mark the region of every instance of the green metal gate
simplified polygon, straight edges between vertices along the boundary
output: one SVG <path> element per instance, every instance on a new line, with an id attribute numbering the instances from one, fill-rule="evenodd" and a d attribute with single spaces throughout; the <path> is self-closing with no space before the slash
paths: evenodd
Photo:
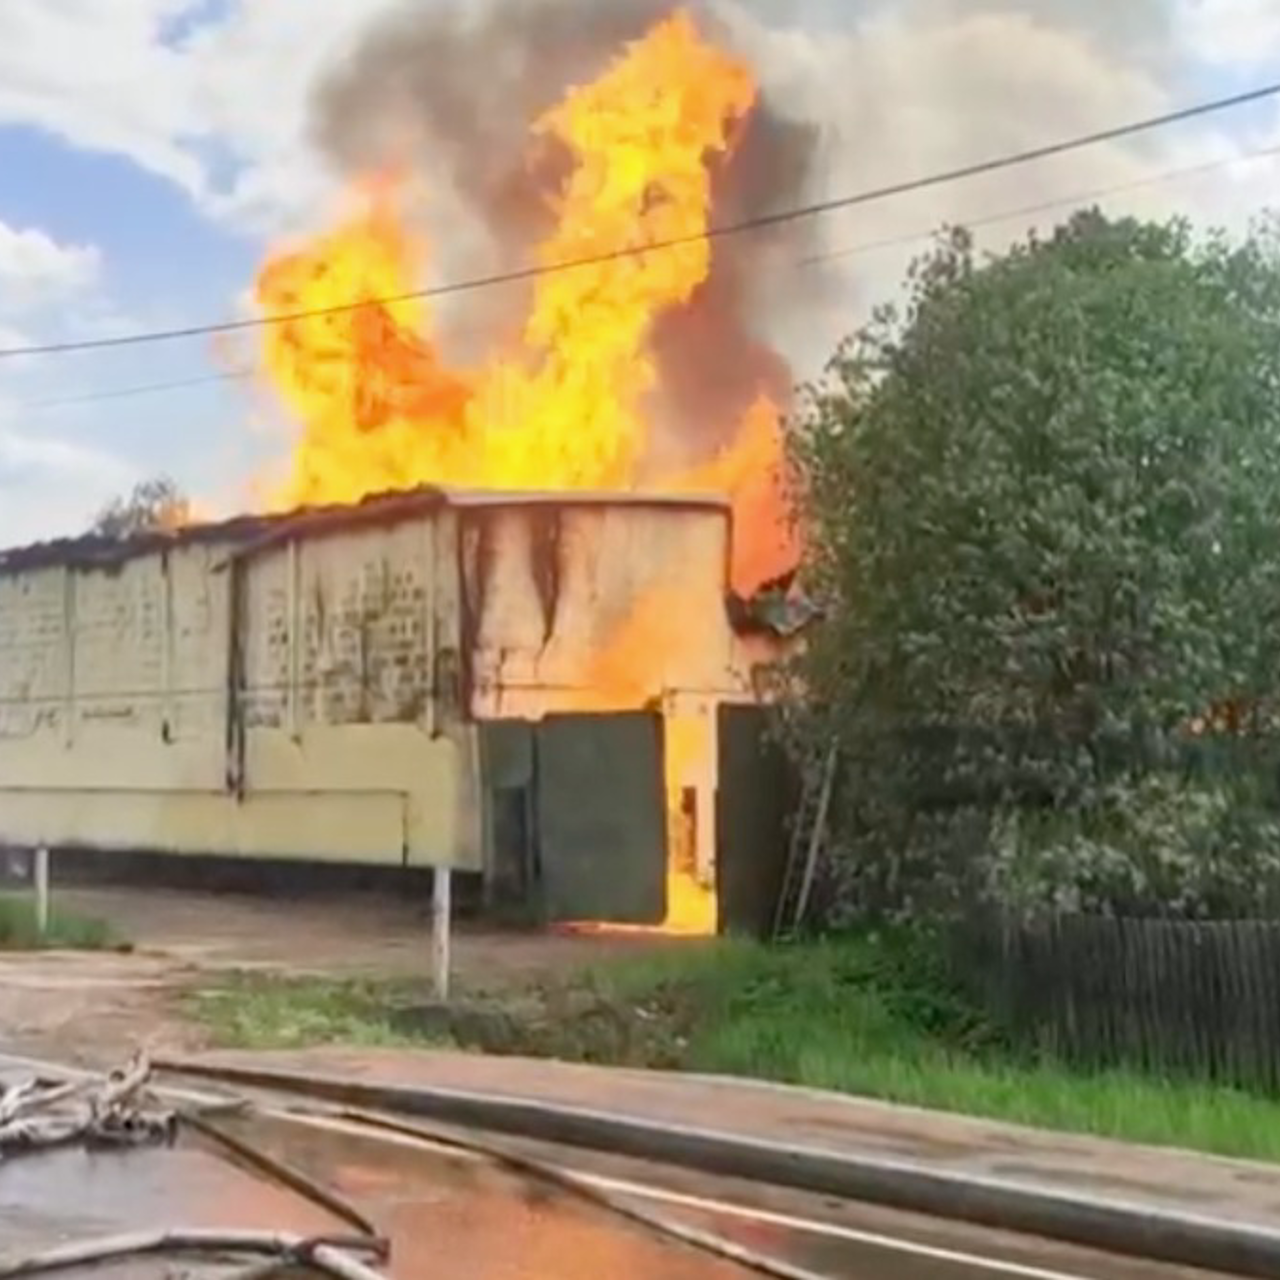
<path id="1" fill-rule="evenodd" d="M 503 721 L 483 726 L 482 744 L 493 846 L 489 870 L 492 894 L 506 901 L 523 900 L 548 922 L 589 921 L 642 925 L 659 925 L 665 917 L 667 847 L 662 722 L 655 713 L 555 714 L 534 725 Z"/>

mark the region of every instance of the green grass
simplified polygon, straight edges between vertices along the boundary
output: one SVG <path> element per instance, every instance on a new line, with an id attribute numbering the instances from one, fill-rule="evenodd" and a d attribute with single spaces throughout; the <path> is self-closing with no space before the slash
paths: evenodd
<path id="1" fill-rule="evenodd" d="M 12 951 L 46 949 L 99 950 L 120 946 L 121 942 L 106 921 L 60 910 L 54 901 L 51 907 L 48 931 L 42 939 L 38 930 L 33 897 L 28 893 L 0 892 L 0 951 Z"/>
<path id="2" fill-rule="evenodd" d="M 913 982 L 901 956 L 876 954 L 882 945 L 861 940 L 775 949 L 730 944 L 671 965 L 670 960 L 613 976 L 624 990 L 690 990 L 697 1016 L 691 1019 L 684 1069 L 755 1077 L 1032 1126 L 1274 1161 L 1280 1160 L 1280 1103 L 1245 1091 L 1183 1078 L 1161 1078 L 1123 1069 L 1084 1074 L 1053 1062 L 1016 1057 L 958 1001 Z"/>
<path id="3" fill-rule="evenodd" d="M 389 1012 L 399 993 L 395 985 L 355 981 L 309 980 L 245 974 L 235 976 L 216 987 L 192 992 L 187 999 L 191 1013 L 207 1027 L 216 1043 L 230 1047 L 258 1049 L 287 1049 L 332 1044 L 354 1047 L 422 1046 L 425 1038 L 396 1029 Z"/>
<path id="4" fill-rule="evenodd" d="M 1126 1070 L 1086 1073 L 1016 1055 L 947 988 L 946 977 L 923 949 L 890 939 L 861 939 L 775 948 L 732 942 L 672 949 L 648 958 L 611 964 L 557 986 L 488 997 L 510 1008 L 501 1050 L 573 1059 L 749 1076 L 1045 1128 L 1280 1162 L 1280 1103 L 1242 1091 L 1187 1079 L 1164 1079 Z M 253 976 L 197 997 L 195 1010 L 222 1044 L 265 1048 L 333 1044 L 391 1046 L 451 1043 L 449 1035 L 416 1035 L 392 1014 L 412 997 L 405 984 L 302 982 Z M 453 1044 L 478 1045 L 460 1016 Z"/>

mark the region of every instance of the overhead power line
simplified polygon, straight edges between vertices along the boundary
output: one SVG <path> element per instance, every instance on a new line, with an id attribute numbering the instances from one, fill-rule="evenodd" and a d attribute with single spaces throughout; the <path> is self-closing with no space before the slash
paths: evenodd
<path id="1" fill-rule="evenodd" d="M 793 207 L 709 228 L 705 231 L 583 257 L 466 279 L 384 297 L 363 299 L 284 313 L 98 338 L 0 348 L 0 359 L 58 354 L 132 346 L 243 331 L 310 318 L 347 313 L 371 306 L 387 306 L 414 300 L 443 297 L 514 284 L 562 272 L 598 266 L 624 259 L 772 228 L 1009 169 L 1108 142 L 1116 141 L 1280 96 L 1280 81 L 1244 92 L 1032 148 L 835 198 Z"/>
<path id="2" fill-rule="evenodd" d="M 1085 202 L 1109 197 L 1190 177 L 1201 176 L 1255 160 L 1280 157 L 1280 143 L 1209 162 L 1160 171 L 1147 176 L 971 218 L 959 219 L 958 224 L 968 228 L 985 227 L 1057 209 L 1076 207 Z M 97 403 L 251 379 L 262 371 L 252 368 L 243 368 L 219 373 L 193 376 L 188 378 L 115 387 L 69 396 L 14 402 L 9 406 L 13 411 L 26 412 Z M 923 242 L 937 234 L 937 227 L 850 245 L 771 265 L 802 269 L 876 252 Z"/>
<path id="3" fill-rule="evenodd" d="M 242 369 L 159 382 L 155 382 L 102 389 L 74 395 L 53 397 L 20 402 L 12 407 L 25 412 L 53 408 L 71 407 L 210 385 L 241 381 L 252 376 L 254 371 L 250 369 Z"/>
<path id="4" fill-rule="evenodd" d="M 1126 181 L 989 214 L 956 219 L 956 225 L 970 229 L 984 227 L 1058 209 L 1071 207 L 1190 177 L 1201 176 L 1255 160 L 1280 157 L 1280 144 L 1242 152 L 1230 157 L 1162 171 Z M 884 249 L 903 246 L 929 239 L 937 233 L 935 229 L 870 241 L 811 254 L 797 260 L 795 265 L 801 267 L 816 266 Z"/>

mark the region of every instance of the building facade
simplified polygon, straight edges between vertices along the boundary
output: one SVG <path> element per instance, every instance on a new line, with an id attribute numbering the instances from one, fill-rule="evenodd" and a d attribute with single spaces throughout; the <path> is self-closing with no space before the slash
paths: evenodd
<path id="1" fill-rule="evenodd" d="M 658 922 L 664 911 L 672 800 L 685 822 L 697 878 L 715 883 L 716 709 L 753 699 L 753 669 L 769 655 L 733 628 L 726 607 L 731 515 L 716 501 L 601 495 L 475 494 L 430 489 L 373 498 L 354 506 L 244 519 L 116 542 L 90 537 L 0 553 L 0 845 L 440 867 L 483 874 L 496 893 L 540 898 L 550 916 Z"/>

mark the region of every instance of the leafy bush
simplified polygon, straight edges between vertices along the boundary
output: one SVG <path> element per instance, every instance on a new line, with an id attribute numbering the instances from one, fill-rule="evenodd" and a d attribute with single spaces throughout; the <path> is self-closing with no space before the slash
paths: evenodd
<path id="1" fill-rule="evenodd" d="M 1152 775 L 1133 783 L 1114 783 L 1090 809 L 1048 814 L 1011 810 L 997 818 L 987 870 L 991 897 L 1026 916 L 1062 912 L 1099 912 L 1132 916 L 1165 915 L 1181 918 L 1219 918 L 1274 913 L 1280 906 L 1280 818 L 1243 800 L 1230 788 L 1195 785 L 1168 776 Z"/>
<path id="2" fill-rule="evenodd" d="M 1182 761 L 1193 741 L 1231 740 L 1238 760 L 1262 759 L 1276 735 L 1276 676 L 1280 665 L 1280 252 L 1269 228 L 1234 246 L 1218 238 L 1197 244 L 1183 223 L 1159 226 L 1089 214 L 983 262 L 964 233 L 949 235 L 912 270 L 904 311 L 884 310 L 840 351 L 793 432 L 811 534 L 810 581 L 826 612 L 803 663 L 815 737 L 837 736 L 846 766 L 835 820 L 842 861 L 836 892 L 845 912 L 904 915 L 951 912 L 992 894 L 1118 909 L 1155 905 L 1190 914 L 1257 906 L 1275 898 L 1274 824 L 1257 803 L 1237 811 L 1227 790 L 1183 778 Z"/>

